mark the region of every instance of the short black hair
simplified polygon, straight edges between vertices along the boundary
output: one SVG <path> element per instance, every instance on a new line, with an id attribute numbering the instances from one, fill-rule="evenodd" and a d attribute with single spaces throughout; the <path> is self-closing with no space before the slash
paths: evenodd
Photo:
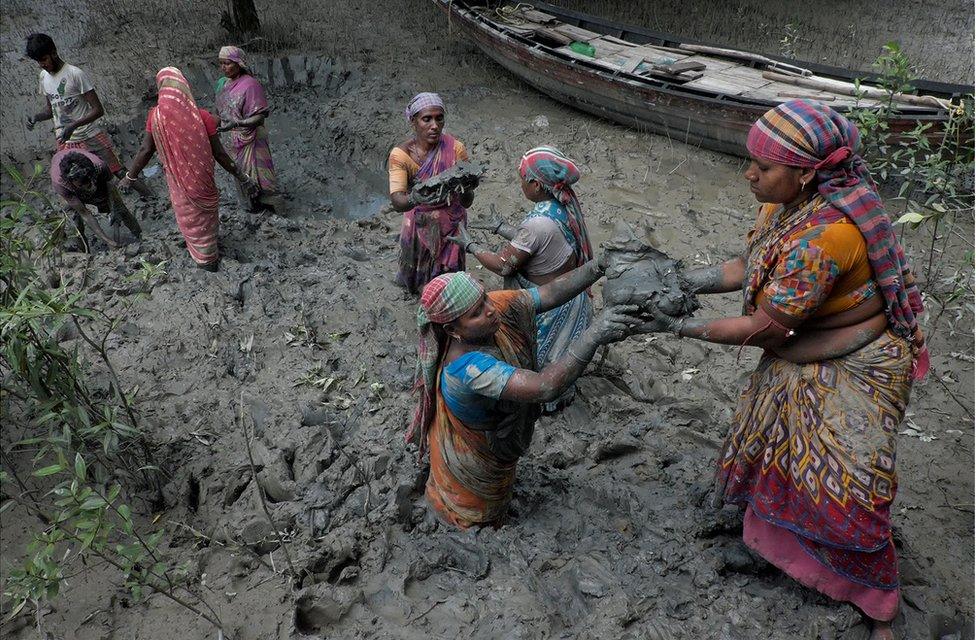
<path id="1" fill-rule="evenodd" d="M 94 180 L 97 175 L 97 170 L 93 162 L 82 153 L 73 152 L 69 152 L 62 157 L 59 164 L 59 168 L 63 179 L 74 181 L 81 181 L 88 182 Z"/>
<path id="2" fill-rule="evenodd" d="M 57 51 L 56 46 L 52 38 L 46 34 L 42 33 L 32 33 L 26 37 L 26 55 L 37 62 L 46 55 L 53 54 Z"/>

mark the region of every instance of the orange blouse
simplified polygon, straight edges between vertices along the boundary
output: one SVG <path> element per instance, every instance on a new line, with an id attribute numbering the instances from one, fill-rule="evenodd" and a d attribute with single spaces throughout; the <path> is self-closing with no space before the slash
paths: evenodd
<path id="1" fill-rule="evenodd" d="M 798 319 L 825 317 L 849 310 L 878 293 L 877 284 L 874 279 L 863 235 L 851 220 L 845 217 L 835 222 L 802 226 L 783 240 L 778 261 L 757 296 L 756 304 Z M 773 205 L 763 205 L 757 228 L 780 207 Z"/>
<path id="2" fill-rule="evenodd" d="M 389 193 L 408 192 L 412 184 L 413 179 L 421 168 L 410 156 L 407 152 L 397 146 L 390 151 L 388 162 L 389 182 Z M 465 146 L 459 140 L 455 139 L 454 151 L 457 162 L 469 159 Z"/>

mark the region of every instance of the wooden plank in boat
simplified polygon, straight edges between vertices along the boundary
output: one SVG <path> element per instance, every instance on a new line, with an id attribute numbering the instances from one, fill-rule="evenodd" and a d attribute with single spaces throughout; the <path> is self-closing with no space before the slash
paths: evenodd
<path id="1" fill-rule="evenodd" d="M 605 55 L 600 54 L 601 50 L 599 41 L 595 45 L 597 52 L 597 57 L 620 64 L 626 59 L 631 59 L 639 57 L 648 62 L 654 64 L 661 64 L 666 65 L 686 61 L 675 56 L 662 53 L 656 50 L 645 47 L 640 47 Z"/>
<path id="2" fill-rule="evenodd" d="M 723 60 L 701 55 L 694 55 L 686 58 L 683 60 L 690 61 L 700 62 L 706 65 L 706 75 L 708 75 L 714 71 L 720 71 L 740 66 L 742 65 L 732 61 Z"/>
<path id="3" fill-rule="evenodd" d="M 710 74 L 706 74 L 705 76 L 685 84 L 683 86 L 710 91 L 724 95 L 737 96 L 749 89 L 739 84 L 715 78 Z"/>
<path id="4" fill-rule="evenodd" d="M 763 78 L 760 70 L 746 67 L 737 66 L 716 71 L 710 69 L 707 73 L 708 77 L 712 77 L 727 82 L 740 85 L 744 88 L 751 90 L 759 89 L 773 83 L 769 79 Z"/>
<path id="5" fill-rule="evenodd" d="M 541 11 L 533 9 L 523 9 L 518 13 L 527 20 L 540 24 L 549 24 L 558 20 L 556 17 Z"/>
<path id="6" fill-rule="evenodd" d="M 600 37 L 600 34 L 566 24 L 557 24 L 550 28 L 577 41 L 586 42 Z"/>

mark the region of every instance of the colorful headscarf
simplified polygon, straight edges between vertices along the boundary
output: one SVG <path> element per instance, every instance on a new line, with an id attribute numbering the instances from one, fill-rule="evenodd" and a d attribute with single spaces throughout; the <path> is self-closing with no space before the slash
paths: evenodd
<path id="1" fill-rule="evenodd" d="M 219 49 L 218 59 L 223 60 L 228 60 L 237 64 L 243 69 L 247 71 L 248 67 L 244 51 L 240 48 L 236 46 L 224 46 Z"/>
<path id="2" fill-rule="evenodd" d="M 765 113 L 751 128 L 746 143 L 751 156 L 783 165 L 815 169 L 819 193 L 829 204 L 852 220 L 865 238 L 869 259 L 875 279 L 884 296 L 886 313 L 892 330 L 900 336 L 912 341 L 916 351 L 916 361 L 912 376 L 920 380 L 928 370 L 928 353 L 916 319 L 924 310 L 922 299 L 902 247 L 898 241 L 866 165 L 858 154 L 860 143 L 859 130 L 848 119 L 821 103 L 810 100 L 795 99 L 783 103 Z"/>
<path id="3" fill-rule="evenodd" d="M 405 115 L 408 122 L 418 113 L 427 108 L 438 107 L 446 112 L 443 100 L 437 93 L 428 92 L 424 92 L 418 94 L 412 98 L 405 110 Z"/>
<path id="4" fill-rule="evenodd" d="M 435 396 L 437 368 L 443 356 L 444 346 L 435 331 L 434 325 L 441 325 L 457 319 L 473 308 L 482 298 L 485 292 L 483 284 L 463 271 L 438 276 L 429 282 L 423 289 L 417 314 L 417 322 L 419 333 L 415 388 L 421 395 L 406 437 L 408 443 L 417 437 L 421 456 L 425 452 L 427 428 L 432 419 Z"/>
<path id="5" fill-rule="evenodd" d="M 579 201 L 571 185 L 579 180 L 580 172 L 576 164 L 555 147 L 541 146 L 527 151 L 522 157 L 519 167 L 519 174 L 525 180 L 534 180 L 541 184 L 554 199 L 567 208 L 569 227 L 576 240 L 577 245 L 581 254 L 580 258 L 581 264 L 593 259 L 593 252 Z"/>

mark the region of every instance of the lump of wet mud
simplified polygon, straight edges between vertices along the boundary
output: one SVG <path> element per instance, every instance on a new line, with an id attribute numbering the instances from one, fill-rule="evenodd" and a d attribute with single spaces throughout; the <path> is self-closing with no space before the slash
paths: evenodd
<path id="1" fill-rule="evenodd" d="M 609 264 L 603 289 L 604 301 L 608 304 L 634 304 L 640 306 L 642 312 L 649 313 L 654 306 L 668 316 L 681 317 L 692 314 L 700 305 L 689 284 L 682 276 L 683 265 L 680 260 L 675 260 L 641 240 L 627 223 L 621 222 L 616 226 L 612 237 L 603 250 L 609 254 Z"/>
<path id="2" fill-rule="evenodd" d="M 436 175 L 425 181 L 415 184 L 411 191 L 415 198 L 421 201 L 444 202 L 451 193 L 472 188 L 476 185 L 485 171 L 484 166 L 474 161 L 462 161 L 454 165 L 448 170 Z"/>

